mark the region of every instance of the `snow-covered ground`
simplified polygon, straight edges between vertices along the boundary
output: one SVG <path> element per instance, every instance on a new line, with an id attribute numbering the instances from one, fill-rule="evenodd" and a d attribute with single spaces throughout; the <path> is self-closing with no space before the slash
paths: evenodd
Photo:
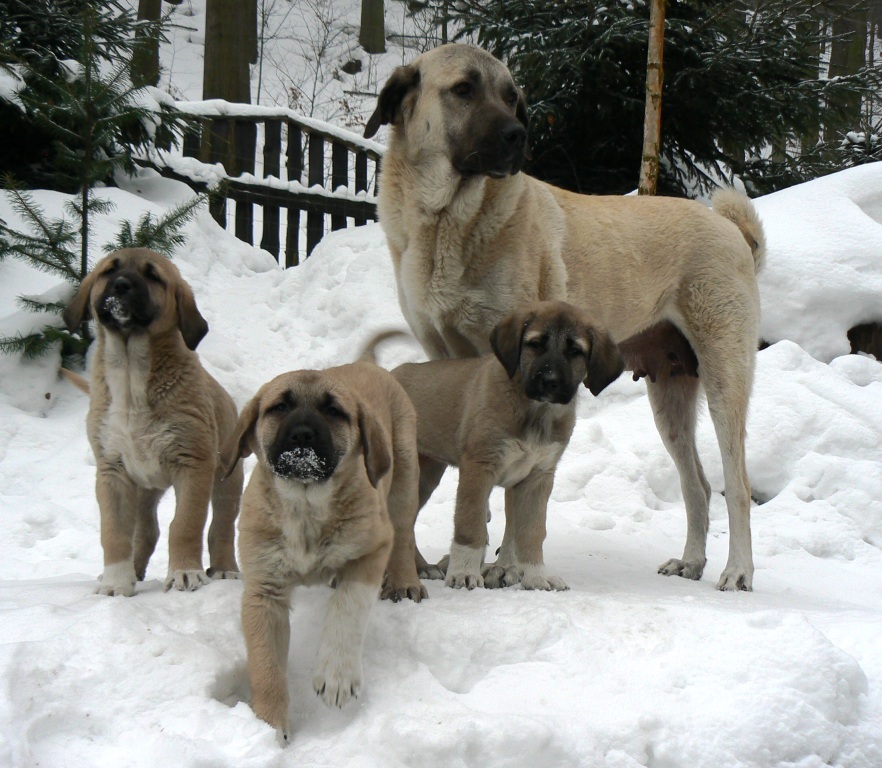
<path id="1" fill-rule="evenodd" d="M 763 276 L 764 337 L 776 343 L 759 354 L 749 426 L 748 469 L 759 505 L 752 510 L 756 569 L 754 593 L 718 593 L 713 586 L 725 562 L 728 533 L 719 456 L 709 418 L 701 422 L 698 447 L 714 490 L 706 576 L 698 582 L 655 575 L 656 565 L 682 551 L 686 518 L 677 475 L 654 427 L 643 384 L 624 376 L 596 399 L 583 391 L 575 433 L 559 469 L 549 512 L 546 561 L 572 588 L 562 593 L 447 589 L 441 582 L 428 582 L 430 599 L 421 604 L 377 602 L 365 645 L 365 688 L 361 698 L 342 711 L 325 709 L 310 687 L 329 588 L 298 589 L 294 594 L 289 672 L 293 742 L 285 751 L 249 708 L 244 646 L 238 621 L 241 582 L 215 582 L 194 593 L 163 593 L 166 531 L 174 507 L 171 493 L 160 506 L 164 538 L 133 598 L 107 598 L 92 594 L 101 563 L 93 463 L 85 435 L 86 397 L 57 377 L 57 363 L 0 357 L 0 712 L 0 766 L 180 766 L 514 767 L 627 766 L 679 767 L 774 766 L 879 768 L 882 755 L 882 364 L 865 356 L 846 355 L 845 331 L 853 320 L 882 320 L 882 165 L 845 172 L 756 201 L 769 235 L 769 260 Z M 377 224 L 328 236 L 305 265 L 283 272 L 267 254 L 238 242 L 203 213 L 188 229 L 189 244 L 175 257 L 212 329 L 198 349 L 204 364 L 242 406 L 262 382 L 284 370 L 346 363 L 374 329 L 403 324 L 381 228 Z M 95 226 L 95 245 L 110 240 L 119 219 L 164 210 L 189 194 L 185 186 L 147 174 L 106 194 L 118 207 Z M 418 543 L 430 559 L 444 555 L 451 535 L 456 472 L 450 472 L 417 522 Z M 0 262 L 0 335 L 32 322 L 12 306 L 15 294 L 49 291 L 55 281 L 15 261 Z M 423 359 L 416 343 L 399 342 L 383 347 L 383 365 Z M 491 548 L 502 535 L 502 497 L 492 499 Z M 65 196 L 40 192 L 36 197 L 51 215 L 60 215 Z M 18 220 L 3 198 L 0 219 Z"/>

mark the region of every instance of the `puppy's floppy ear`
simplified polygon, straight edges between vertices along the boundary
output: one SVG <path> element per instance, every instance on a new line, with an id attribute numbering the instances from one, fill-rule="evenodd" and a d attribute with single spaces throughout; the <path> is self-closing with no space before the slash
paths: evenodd
<path id="1" fill-rule="evenodd" d="M 208 324 L 199 311 L 191 287 L 181 280 L 175 290 L 178 318 L 178 324 L 187 347 L 191 350 L 195 350 L 208 331 Z"/>
<path id="2" fill-rule="evenodd" d="M 520 359 L 523 334 L 536 315 L 531 314 L 527 315 L 522 312 L 516 312 L 507 316 L 496 325 L 490 335 L 490 344 L 494 353 L 505 369 L 509 378 L 513 378 L 518 369 Z"/>
<path id="3" fill-rule="evenodd" d="M 420 76 L 418 68 L 412 65 L 398 67 L 387 81 L 379 95 L 376 109 L 369 119 L 364 130 L 364 138 L 372 138 L 382 125 L 395 123 L 399 116 L 402 102 L 408 93 L 420 83 Z"/>
<path id="4" fill-rule="evenodd" d="M 256 437 L 255 430 L 258 416 L 261 393 L 260 392 L 249 401 L 242 411 L 233 432 L 222 447 L 220 458 L 225 480 L 231 475 L 240 458 L 244 458 L 252 454 L 255 450 L 254 442 Z"/>
<path id="5" fill-rule="evenodd" d="M 617 346 L 606 331 L 594 328 L 587 331 L 591 342 L 591 348 L 588 356 L 586 377 L 583 384 L 596 396 L 620 376 L 624 369 L 624 362 Z"/>
<path id="6" fill-rule="evenodd" d="M 364 462 L 369 480 L 375 489 L 382 478 L 391 469 L 392 461 L 389 438 L 385 430 L 373 415 L 363 406 L 363 405 L 359 407 L 358 424 L 361 436 Z"/>
<path id="7" fill-rule="evenodd" d="M 97 278 L 97 272 L 94 270 L 86 275 L 68 307 L 64 311 L 62 316 L 68 330 L 72 332 L 81 326 L 84 320 L 91 320 L 90 301 L 92 288 Z"/>

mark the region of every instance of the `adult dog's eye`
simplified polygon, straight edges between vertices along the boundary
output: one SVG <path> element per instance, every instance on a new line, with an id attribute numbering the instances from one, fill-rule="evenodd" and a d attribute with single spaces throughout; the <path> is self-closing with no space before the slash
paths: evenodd
<path id="1" fill-rule="evenodd" d="M 459 97 L 467 99 L 472 97 L 474 90 L 473 86 L 469 81 L 464 81 L 457 84 L 452 88 L 452 92 Z"/>
<path id="2" fill-rule="evenodd" d="M 516 92 L 513 91 L 506 95 L 505 99 L 505 103 L 509 106 L 513 107 L 517 103 L 518 97 Z"/>

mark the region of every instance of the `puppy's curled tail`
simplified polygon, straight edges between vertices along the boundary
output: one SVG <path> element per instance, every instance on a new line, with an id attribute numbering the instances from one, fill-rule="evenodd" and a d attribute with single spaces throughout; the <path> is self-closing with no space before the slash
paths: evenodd
<path id="1" fill-rule="evenodd" d="M 404 331 L 397 329 L 388 329 L 379 332 L 369 339 L 362 349 L 357 358 L 358 362 L 366 362 L 377 363 L 376 354 L 376 348 L 383 342 L 391 338 L 399 337 L 404 338 L 411 338 L 410 334 Z"/>
<path id="2" fill-rule="evenodd" d="M 711 199 L 713 210 L 717 213 L 733 222 L 739 229 L 752 250 L 756 273 L 761 270 L 765 261 L 766 247 L 765 237 L 762 224 L 754 206 L 746 194 L 730 187 L 718 189 L 714 194 Z"/>
<path id="3" fill-rule="evenodd" d="M 80 375 L 66 368 L 61 368 L 60 372 L 63 378 L 65 378 L 77 388 L 86 394 L 90 394 L 90 386 L 89 381 Z"/>

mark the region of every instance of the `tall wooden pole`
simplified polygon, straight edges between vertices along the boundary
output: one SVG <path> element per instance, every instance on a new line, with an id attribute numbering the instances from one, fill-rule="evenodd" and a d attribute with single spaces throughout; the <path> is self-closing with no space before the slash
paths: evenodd
<path id="1" fill-rule="evenodd" d="M 647 73 L 643 146 L 638 195 L 652 195 L 656 193 L 659 169 L 663 72 L 663 60 L 665 0 L 651 0 L 650 5 L 649 37 L 647 59 Z"/>

